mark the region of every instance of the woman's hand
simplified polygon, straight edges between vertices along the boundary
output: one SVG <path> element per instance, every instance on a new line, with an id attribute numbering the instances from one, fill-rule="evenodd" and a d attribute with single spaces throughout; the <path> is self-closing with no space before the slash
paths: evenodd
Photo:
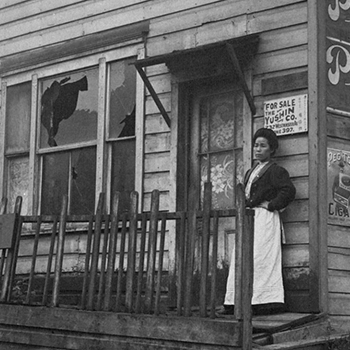
<path id="1" fill-rule="evenodd" d="M 258 207 L 264 208 L 264 209 L 268 210 L 269 201 L 265 201 L 261 203 Z"/>

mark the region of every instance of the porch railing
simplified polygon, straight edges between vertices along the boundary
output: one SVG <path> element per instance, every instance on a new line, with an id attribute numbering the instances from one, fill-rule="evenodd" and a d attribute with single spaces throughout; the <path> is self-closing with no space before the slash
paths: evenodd
<path id="1" fill-rule="evenodd" d="M 242 343 L 248 342 L 242 349 L 248 349 L 251 341 L 251 305 L 253 265 L 253 212 L 245 208 L 244 192 L 241 186 L 237 186 L 237 209 L 227 210 L 211 210 L 211 183 L 205 183 L 203 211 L 159 212 L 159 190 L 152 191 L 151 212 L 137 213 L 139 197 L 137 191 L 131 194 L 130 211 L 126 213 L 119 213 L 119 193 L 114 195 L 111 215 L 105 214 L 104 205 L 105 200 L 104 193 L 100 194 L 98 206 L 95 215 L 78 216 L 67 215 L 67 197 L 63 198 L 60 216 L 20 216 L 22 199 L 18 196 L 14 214 L 6 214 L 6 200 L 2 201 L 0 208 L 0 250 L 1 254 L 0 267 L 1 291 L 0 302 L 5 303 L 19 302 L 25 305 L 44 305 L 54 307 L 61 306 L 61 285 L 63 276 L 67 227 L 71 223 L 83 223 L 86 230 L 86 248 L 84 254 L 84 268 L 81 274 L 82 281 L 79 302 L 71 307 L 88 310 L 139 313 L 153 313 L 157 315 L 161 313 L 162 298 L 165 277 L 169 304 L 177 316 L 189 317 L 195 312 L 197 316 L 215 318 L 217 303 L 218 228 L 220 218 L 236 217 L 236 270 L 235 319 L 242 322 Z M 23 229 L 24 225 L 30 225 L 34 231 L 32 256 L 22 296 L 19 301 L 14 292 L 18 275 L 16 266 L 20 258 L 19 253 L 20 245 L 26 243 L 26 234 Z M 38 250 L 44 228 L 49 242 L 46 257 L 46 272 L 41 275 L 42 284 L 41 293 L 33 295 L 36 287 Z M 165 241 L 168 230 L 169 222 L 173 223 L 176 240 L 175 268 L 164 268 Z M 193 296 L 195 274 L 199 271 L 199 282 L 198 295 Z M 197 236 L 197 225 L 200 220 L 202 228 L 201 234 Z"/>

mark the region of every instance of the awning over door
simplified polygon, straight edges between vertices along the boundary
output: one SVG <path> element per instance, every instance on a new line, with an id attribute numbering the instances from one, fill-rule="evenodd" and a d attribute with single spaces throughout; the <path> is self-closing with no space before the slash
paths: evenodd
<path id="1" fill-rule="evenodd" d="M 143 68 L 146 67 L 159 64 L 166 64 L 171 72 L 176 75 L 182 72 L 186 74 L 190 72 L 192 76 L 196 72 L 203 77 L 227 73 L 232 71 L 237 77 L 248 102 L 253 116 L 256 112 L 256 110 L 253 99 L 245 80 L 242 68 L 249 62 L 256 53 L 258 45 L 259 35 L 248 35 L 246 36 L 237 38 L 180 51 L 175 51 L 171 53 L 138 60 L 133 63 L 155 102 L 168 126 L 170 127 L 171 121 L 166 111 L 148 78 Z"/>

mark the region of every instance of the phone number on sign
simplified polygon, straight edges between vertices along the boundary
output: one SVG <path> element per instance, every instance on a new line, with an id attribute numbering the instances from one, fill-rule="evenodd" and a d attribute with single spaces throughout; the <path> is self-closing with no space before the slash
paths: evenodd
<path id="1" fill-rule="evenodd" d="M 271 128 L 274 129 L 274 130 L 277 135 L 281 134 L 294 133 L 295 131 L 293 127 L 281 128 L 277 128 L 277 126 L 275 128 Z"/>

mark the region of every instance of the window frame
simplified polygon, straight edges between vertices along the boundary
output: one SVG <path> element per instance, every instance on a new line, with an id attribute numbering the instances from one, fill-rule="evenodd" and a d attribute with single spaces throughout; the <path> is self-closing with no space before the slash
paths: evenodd
<path id="1" fill-rule="evenodd" d="M 119 60 L 134 58 L 142 60 L 145 56 L 144 42 L 101 52 L 91 52 L 56 62 L 49 62 L 38 67 L 29 67 L 20 72 L 9 72 L 1 78 L 0 143 L 0 198 L 7 196 L 8 180 L 7 156 L 5 152 L 6 101 L 7 87 L 30 81 L 32 86 L 31 95 L 30 128 L 29 166 L 28 215 L 40 214 L 42 182 L 42 163 L 44 154 L 52 153 L 90 146 L 96 146 L 96 160 L 95 209 L 97 205 L 99 193 L 106 192 L 106 211 L 110 212 L 111 192 L 111 184 L 110 173 L 112 160 L 110 141 L 107 137 L 107 129 L 109 121 L 108 108 L 108 86 L 109 64 Z M 51 148 L 39 148 L 40 124 L 40 109 L 39 80 L 73 71 L 90 68 L 98 65 L 99 83 L 98 96 L 97 136 L 95 140 Z M 135 139 L 136 144 L 135 165 L 135 189 L 142 197 L 143 148 L 144 140 L 144 105 L 145 101 L 144 90 L 144 84 L 141 78 L 136 74 L 136 113 Z"/>

